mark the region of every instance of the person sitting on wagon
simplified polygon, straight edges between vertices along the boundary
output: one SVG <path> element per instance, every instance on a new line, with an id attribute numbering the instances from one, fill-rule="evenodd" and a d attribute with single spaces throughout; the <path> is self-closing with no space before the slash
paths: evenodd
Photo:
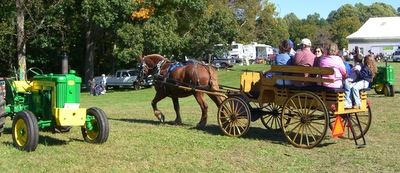
<path id="1" fill-rule="evenodd" d="M 283 40 L 279 45 L 279 54 L 275 56 L 275 61 L 274 61 L 276 65 L 292 65 L 292 63 L 291 58 L 289 54 L 292 48 L 289 41 L 287 40 Z M 272 78 L 273 75 L 282 75 L 281 73 L 270 72 L 269 70 L 266 70 L 262 72 L 264 77 L 265 75 L 266 77 L 267 78 Z M 279 85 L 292 85 L 292 82 L 289 80 L 283 80 L 279 79 L 275 82 Z M 283 75 L 287 75 L 288 74 L 283 74 Z"/>
<path id="2" fill-rule="evenodd" d="M 339 51 L 338 47 L 336 43 L 331 43 L 327 45 L 326 50 L 327 54 L 323 56 L 320 60 L 319 65 L 321 67 L 328 67 L 333 68 L 334 72 L 334 74 L 330 75 L 321 75 L 321 78 L 326 79 L 333 79 L 334 81 L 333 83 L 327 82 L 318 83 L 318 86 L 319 85 L 330 88 L 342 88 L 343 86 L 343 82 L 342 82 L 347 76 L 347 70 L 345 66 L 341 57 L 337 56 L 337 52 Z"/>
<path id="3" fill-rule="evenodd" d="M 301 48 L 301 50 L 296 52 L 296 53 L 293 59 L 292 60 L 293 65 L 304 66 L 314 66 L 315 56 L 311 51 L 312 42 L 307 38 L 305 38 L 298 44 Z M 293 81 L 293 85 L 298 87 L 309 86 L 314 84 L 311 82 L 297 81 Z M 307 73 L 303 73 L 305 74 L 291 74 L 294 76 L 300 76 L 307 77 L 310 75 Z"/>
<path id="4" fill-rule="evenodd" d="M 344 84 L 345 92 L 345 109 L 353 108 L 356 109 L 360 109 L 361 103 L 359 92 L 360 89 L 368 88 L 370 83 L 373 79 L 378 70 L 374 56 L 370 54 L 371 55 L 367 55 L 364 59 L 364 64 L 361 65 L 361 69 L 355 68 L 357 65 L 353 68 L 355 70 L 351 72 L 353 77 L 349 80 L 345 80 Z M 351 102 L 353 98 L 354 102 Z"/>

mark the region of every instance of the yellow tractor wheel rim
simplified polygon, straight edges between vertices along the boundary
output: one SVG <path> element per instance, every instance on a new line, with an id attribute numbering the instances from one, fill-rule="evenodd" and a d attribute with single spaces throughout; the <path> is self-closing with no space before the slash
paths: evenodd
<path id="1" fill-rule="evenodd" d="M 16 140 L 16 143 L 20 146 L 24 146 L 26 144 L 28 135 L 27 127 L 25 121 L 23 119 L 19 119 L 16 123 L 15 125 L 14 132 Z"/>

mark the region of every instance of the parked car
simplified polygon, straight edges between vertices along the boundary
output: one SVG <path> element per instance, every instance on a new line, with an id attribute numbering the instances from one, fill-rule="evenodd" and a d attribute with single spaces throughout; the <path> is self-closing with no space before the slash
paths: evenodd
<path id="1" fill-rule="evenodd" d="M 400 49 L 397 49 L 394 53 L 393 57 L 393 61 L 395 62 L 400 61 Z"/>
<path id="2" fill-rule="evenodd" d="M 124 87 L 129 87 L 134 86 L 135 89 L 138 90 L 143 86 L 147 87 L 148 88 L 152 86 L 153 85 L 153 81 L 151 76 L 147 76 L 145 81 L 140 82 L 137 79 L 139 75 L 139 71 L 136 69 L 133 69 L 129 70 L 120 70 L 116 71 L 115 75 L 110 76 L 106 76 L 106 88 L 111 87 L 115 88 Z M 101 83 L 103 77 L 102 76 L 99 76 L 95 77 L 96 84 L 100 84 L 100 81 Z"/>
<path id="3" fill-rule="evenodd" d="M 202 60 L 206 63 L 208 63 L 215 67 L 220 68 L 224 68 L 233 67 L 234 63 L 235 65 L 235 60 L 232 58 L 227 57 L 229 56 L 220 56 L 213 54 L 215 55 L 212 55 L 209 62 L 207 58 L 206 58 Z"/>

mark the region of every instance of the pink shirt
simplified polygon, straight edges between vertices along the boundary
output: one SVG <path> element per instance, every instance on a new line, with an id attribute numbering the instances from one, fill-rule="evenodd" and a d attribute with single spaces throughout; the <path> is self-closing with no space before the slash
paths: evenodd
<path id="1" fill-rule="evenodd" d="M 322 78 L 327 79 L 334 79 L 334 83 L 331 83 L 323 82 L 322 85 L 323 86 L 331 88 L 341 88 L 342 86 L 342 80 L 345 75 L 346 75 L 347 71 L 342 59 L 338 56 L 330 55 L 326 55 L 320 59 L 320 67 L 329 67 L 334 69 L 334 74 L 332 75 L 323 75 Z M 320 82 L 319 85 L 321 85 Z"/>

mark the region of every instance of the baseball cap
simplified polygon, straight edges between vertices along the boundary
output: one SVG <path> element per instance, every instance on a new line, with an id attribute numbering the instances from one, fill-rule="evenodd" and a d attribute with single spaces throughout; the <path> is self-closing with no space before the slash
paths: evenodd
<path id="1" fill-rule="evenodd" d="M 294 48 L 294 44 L 292 40 L 289 39 L 287 40 L 292 48 Z"/>
<path id="2" fill-rule="evenodd" d="M 308 46 L 312 46 L 311 41 L 307 38 L 303 38 L 305 39 L 302 39 L 300 43 L 297 45 L 302 45 L 303 44 Z"/>
<path id="3" fill-rule="evenodd" d="M 102 74 L 103 78 L 105 75 L 106 74 Z"/>

